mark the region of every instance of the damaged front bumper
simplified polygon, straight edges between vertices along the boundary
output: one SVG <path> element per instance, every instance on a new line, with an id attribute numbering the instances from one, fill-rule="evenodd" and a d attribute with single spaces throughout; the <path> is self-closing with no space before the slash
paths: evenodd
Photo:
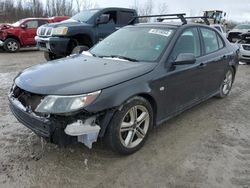
<path id="1" fill-rule="evenodd" d="M 62 146 L 78 142 L 85 144 L 87 147 L 92 148 L 92 144 L 97 141 L 97 138 L 103 136 L 106 128 L 111 119 L 113 113 L 109 112 L 105 114 L 86 114 L 84 115 L 80 114 L 68 116 L 49 116 L 45 117 L 39 116 L 25 108 L 15 97 L 9 95 L 10 108 L 16 118 L 23 124 L 30 129 L 39 136 L 44 138 L 48 141 L 55 144 Z M 97 121 L 100 125 L 96 124 Z"/>

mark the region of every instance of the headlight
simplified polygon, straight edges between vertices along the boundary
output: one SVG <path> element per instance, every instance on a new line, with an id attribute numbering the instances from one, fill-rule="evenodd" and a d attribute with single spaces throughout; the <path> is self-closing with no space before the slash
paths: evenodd
<path id="1" fill-rule="evenodd" d="M 101 91 L 96 91 L 98 92 L 89 93 L 89 94 L 70 96 L 62 96 L 50 95 L 45 97 L 37 107 L 35 110 L 35 111 L 40 113 L 57 114 L 61 114 L 73 112 L 85 107 L 89 105 L 94 102 L 96 98 L 100 95 Z"/>
<path id="2" fill-rule="evenodd" d="M 66 35 L 68 30 L 68 27 L 59 27 L 57 28 L 53 28 L 52 33 L 52 35 Z"/>

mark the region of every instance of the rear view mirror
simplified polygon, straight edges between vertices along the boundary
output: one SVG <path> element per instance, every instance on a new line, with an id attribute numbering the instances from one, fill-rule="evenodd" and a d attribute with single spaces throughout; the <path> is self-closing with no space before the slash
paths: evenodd
<path id="1" fill-rule="evenodd" d="M 96 23 L 97 24 L 105 24 L 109 22 L 109 15 L 108 14 L 105 14 L 101 15 L 101 16 L 97 18 Z"/>
<path id="2" fill-rule="evenodd" d="M 190 53 L 182 53 L 180 54 L 179 54 L 173 64 L 175 65 L 179 65 L 194 64 L 196 62 L 196 58 L 195 58 L 194 54 Z"/>

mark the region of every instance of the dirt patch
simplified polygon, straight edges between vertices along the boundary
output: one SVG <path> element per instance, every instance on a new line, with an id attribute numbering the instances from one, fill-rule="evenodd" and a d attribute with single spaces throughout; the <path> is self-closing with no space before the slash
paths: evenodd
<path id="1" fill-rule="evenodd" d="M 43 54 L 36 51 L 31 52 L 22 52 L 15 54 L 0 53 L 0 77 L 1 83 L 0 94 L 0 187 L 72 187 L 109 187 L 223 187 L 250 187 L 250 81 L 250 66 L 244 65 L 240 66 L 232 92 L 228 98 L 221 100 L 213 98 L 189 110 L 154 129 L 148 141 L 140 151 L 130 156 L 122 157 L 107 150 L 100 140 L 91 151 L 82 145 L 76 145 L 66 148 L 59 148 L 54 145 L 43 142 L 32 132 L 19 123 L 10 112 L 8 106 L 7 94 L 13 79 L 18 72 L 31 65 L 44 62 Z"/>

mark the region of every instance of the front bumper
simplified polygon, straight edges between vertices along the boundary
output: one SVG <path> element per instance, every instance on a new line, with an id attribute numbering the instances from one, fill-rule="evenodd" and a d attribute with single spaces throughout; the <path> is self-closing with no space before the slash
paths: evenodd
<path id="1" fill-rule="evenodd" d="M 241 46 L 239 54 L 239 60 L 245 62 L 250 62 L 250 51 L 248 50 L 244 50 Z"/>
<path id="2" fill-rule="evenodd" d="M 59 37 L 47 37 L 47 38 L 36 36 L 35 39 L 37 43 L 37 47 L 41 50 L 43 51 L 50 52 L 57 55 L 67 55 L 68 53 L 68 47 L 70 40 L 69 38 Z"/>
<path id="3" fill-rule="evenodd" d="M 67 125 L 65 121 L 64 125 L 62 120 L 62 122 L 56 121 L 56 119 L 52 118 L 47 118 L 38 116 L 33 113 L 25 111 L 18 106 L 15 102 L 16 99 L 9 97 L 9 105 L 11 110 L 13 114 L 17 119 L 17 120 L 31 130 L 40 137 L 42 137 L 48 141 L 62 146 L 73 143 L 77 141 L 76 137 L 69 136 L 64 133 L 64 129 L 65 129 Z"/>

